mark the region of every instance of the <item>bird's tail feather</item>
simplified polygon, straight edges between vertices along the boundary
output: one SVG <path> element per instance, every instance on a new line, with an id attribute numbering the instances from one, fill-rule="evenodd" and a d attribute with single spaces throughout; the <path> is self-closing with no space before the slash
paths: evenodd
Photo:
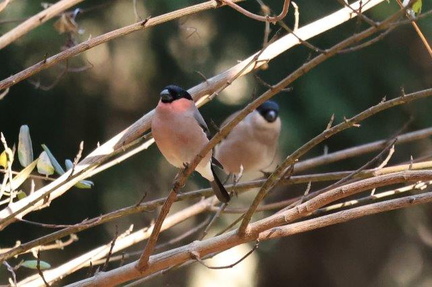
<path id="1" fill-rule="evenodd" d="M 215 193 L 215 194 L 219 201 L 225 203 L 229 202 L 230 198 L 230 196 L 226 189 L 225 188 L 222 183 L 219 179 L 216 173 L 215 173 L 213 164 L 211 164 L 211 169 L 214 179 L 214 180 L 210 182 L 212 188 Z"/>

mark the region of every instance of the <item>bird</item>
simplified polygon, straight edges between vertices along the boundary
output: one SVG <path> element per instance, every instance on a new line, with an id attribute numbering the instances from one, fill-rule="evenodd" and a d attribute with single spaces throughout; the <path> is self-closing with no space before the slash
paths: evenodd
<path id="1" fill-rule="evenodd" d="M 279 105 L 275 102 L 270 100 L 265 102 L 248 115 L 234 127 L 231 131 L 215 148 L 215 157 L 222 165 L 226 173 L 234 175 L 239 179 L 244 172 L 263 171 L 271 165 L 274 160 L 276 154 L 281 128 L 281 121 L 279 117 Z M 240 111 L 238 111 L 228 117 L 221 125 L 222 128 L 235 117 Z"/>
<path id="2" fill-rule="evenodd" d="M 154 113 L 151 125 L 152 134 L 155 140 L 157 146 L 162 154 L 170 164 L 178 168 L 181 168 L 190 163 L 209 141 L 209 130 L 202 116 L 196 106 L 191 96 L 187 91 L 180 87 L 175 85 L 168 85 L 160 92 L 160 99 Z M 195 169 L 198 172 L 209 181 L 214 192 L 219 201 L 226 203 L 230 201 L 230 196 L 215 173 L 215 166 L 220 165 L 216 159 L 212 156 L 213 152 L 211 151 L 205 155 Z"/>

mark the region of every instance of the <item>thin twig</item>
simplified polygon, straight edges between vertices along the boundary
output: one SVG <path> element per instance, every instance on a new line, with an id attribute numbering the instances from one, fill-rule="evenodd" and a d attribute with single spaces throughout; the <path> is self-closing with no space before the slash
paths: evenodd
<path id="1" fill-rule="evenodd" d="M 112 254 L 115 243 L 118 237 L 118 228 L 116 224 L 115 229 L 115 234 L 110 246 L 110 249 L 106 257 L 105 263 L 104 264 L 101 269 L 101 271 L 106 271 L 107 268 L 110 261 L 110 258 Z"/>
<path id="2" fill-rule="evenodd" d="M 226 269 L 231 268 L 235 266 L 240 263 L 249 256 L 256 250 L 258 249 L 259 245 L 259 241 L 257 241 L 252 249 L 241 258 L 235 262 L 231 264 L 223 266 L 210 266 L 205 263 L 200 257 L 198 253 L 194 252 L 191 252 L 192 257 L 205 267 L 209 269 L 216 269 L 214 270 Z"/>
<path id="3" fill-rule="evenodd" d="M 423 190 L 429 186 L 432 183 L 430 182 L 427 183 L 421 182 L 399 188 L 382 192 L 352 200 L 346 201 L 328 206 L 323 208 L 321 208 L 312 213 L 312 216 L 319 216 L 327 213 L 336 211 L 339 209 L 345 208 L 353 206 L 367 203 L 373 201 L 400 194 L 414 191 L 415 190 Z"/>
<path id="4" fill-rule="evenodd" d="M 196 233 L 203 228 L 208 225 L 210 220 L 211 220 L 211 217 L 209 217 L 209 218 L 205 220 L 198 225 L 190 229 L 186 232 L 177 237 L 172 239 L 167 242 L 156 246 L 155 249 L 156 250 L 160 250 L 177 243 L 178 242 L 190 236 L 195 233 Z M 140 251 L 139 254 L 141 253 Z"/>
<path id="5" fill-rule="evenodd" d="M 16 276 L 16 274 L 14 268 L 9 264 L 5 261 L 4 260 L 3 265 L 5 265 L 7 269 L 12 275 L 12 281 L 15 287 L 17 285 Z"/>
<path id="6" fill-rule="evenodd" d="M 220 206 L 218 207 L 216 212 L 213 217 L 212 217 L 210 221 L 201 235 L 199 239 L 199 240 L 203 240 L 208 233 L 211 227 L 214 223 L 220 216 L 220 215 L 225 209 L 228 205 L 228 203 L 224 203 Z"/>
<path id="7" fill-rule="evenodd" d="M 221 0 L 221 2 L 226 4 L 237 11 L 246 16 L 252 19 L 263 22 L 270 22 L 274 24 L 275 23 L 282 20 L 286 15 L 288 13 L 289 3 L 290 5 L 290 0 L 284 0 L 283 8 L 282 9 L 281 13 L 277 16 L 271 17 L 267 15 L 267 16 L 256 15 L 256 14 L 250 12 L 234 3 L 232 0 Z"/>
<path id="8" fill-rule="evenodd" d="M 41 269 L 40 262 L 40 249 L 37 253 L 37 262 L 36 266 L 38 273 L 42 279 L 45 285 L 45 286 L 49 287 L 50 286 L 46 280 L 43 273 Z"/>

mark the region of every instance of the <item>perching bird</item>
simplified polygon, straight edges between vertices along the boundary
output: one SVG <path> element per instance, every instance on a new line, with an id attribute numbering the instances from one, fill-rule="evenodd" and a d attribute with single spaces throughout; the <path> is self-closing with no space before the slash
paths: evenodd
<path id="1" fill-rule="evenodd" d="M 169 85 L 163 89 L 160 95 L 160 100 L 156 108 L 151 127 L 153 136 L 159 149 L 169 163 L 181 169 L 186 164 L 190 163 L 201 150 L 209 141 L 208 136 L 208 128 L 203 118 L 197 108 L 190 94 L 180 87 L 173 85 Z M 231 198 L 215 174 L 213 165 L 217 163 L 212 156 L 212 152 L 208 152 L 195 169 L 205 178 L 210 181 L 212 187 L 218 199 L 222 202 L 228 202 Z"/>
<path id="2" fill-rule="evenodd" d="M 221 141 L 215 148 L 215 157 L 222 165 L 227 173 L 239 176 L 244 172 L 259 171 L 263 171 L 271 165 L 275 157 L 281 128 L 281 122 L 278 116 L 279 110 L 278 104 L 272 101 L 266 101 L 255 110 L 249 114 L 236 126 L 231 131 L 226 138 Z M 234 118 L 239 112 L 236 112 L 230 116 L 222 123 L 222 127 Z"/>

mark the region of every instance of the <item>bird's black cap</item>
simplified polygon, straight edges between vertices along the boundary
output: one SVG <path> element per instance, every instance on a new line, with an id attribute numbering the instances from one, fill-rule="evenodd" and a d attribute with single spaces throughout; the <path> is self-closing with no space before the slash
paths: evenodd
<path id="1" fill-rule="evenodd" d="M 261 105 L 256 109 L 262 116 L 266 121 L 271 123 L 275 121 L 278 117 L 279 110 L 279 106 L 276 102 L 272 101 L 267 101 Z"/>
<path id="2" fill-rule="evenodd" d="M 187 91 L 180 87 L 175 85 L 169 85 L 164 88 L 160 94 L 161 101 L 164 103 L 170 103 L 176 100 L 183 98 L 190 100 L 193 100 L 191 96 Z"/>

